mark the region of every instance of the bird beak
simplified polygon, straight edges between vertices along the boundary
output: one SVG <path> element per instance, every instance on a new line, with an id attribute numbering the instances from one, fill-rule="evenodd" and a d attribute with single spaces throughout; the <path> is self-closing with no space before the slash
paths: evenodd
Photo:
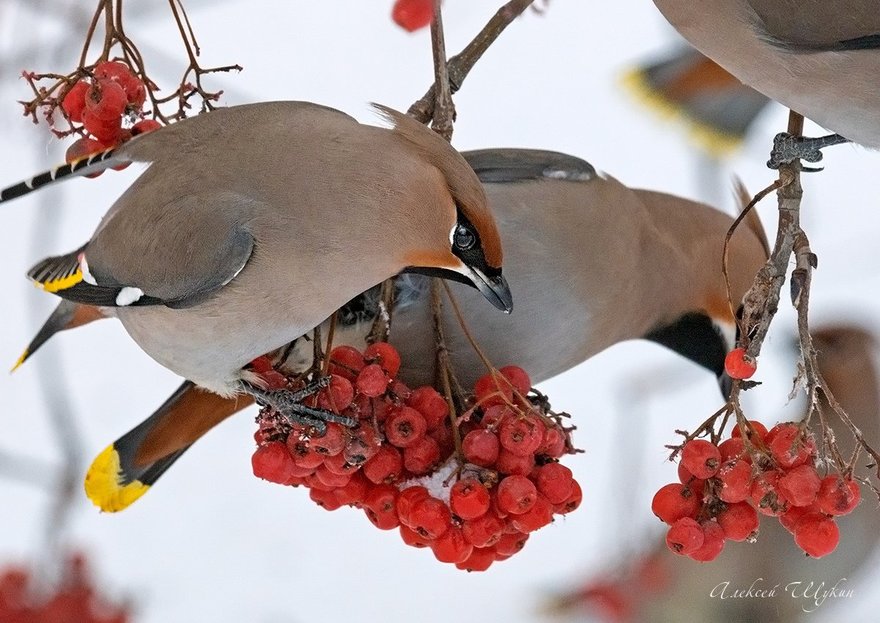
<path id="1" fill-rule="evenodd" d="M 500 273 L 494 277 L 489 277 L 479 270 L 471 267 L 469 271 L 473 285 L 497 308 L 507 313 L 511 312 L 513 308 L 513 304 L 512 295 L 508 284 L 505 278 Z"/>

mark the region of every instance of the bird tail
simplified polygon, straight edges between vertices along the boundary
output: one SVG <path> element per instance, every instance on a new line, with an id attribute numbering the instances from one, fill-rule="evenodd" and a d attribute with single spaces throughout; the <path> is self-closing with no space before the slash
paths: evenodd
<path id="1" fill-rule="evenodd" d="M 54 168 L 38 174 L 31 178 L 0 190 L 0 203 L 21 197 L 51 184 L 69 177 L 95 174 L 105 170 L 131 161 L 121 155 L 119 148 L 111 148 Z"/>
<path id="2" fill-rule="evenodd" d="M 139 499 L 192 444 L 219 423 L 252 403 L 251 397 L 224 398 L 201 389 L 187 380 L 147 419 L 117 440 L 98 455 L 91 465 L 85 477 L 85 491 L 90 500 L 104 512 L 117 512 L 123 510 Z"/>
<path id="3" fill-rule="evenodd" d="M 44 344 L 57 333 L 66 330 L 75 328 L 106 317 L 99 307 L 62 300 L 33 338 L 16 363 L 12 370 L 14 372 Z"/>
<path id="4" fill-rule="evenodd" d="M 630 70 L 623 76 L 623 85 L 639 100 L 665 117 L 676 118 L 684 122 L 694 141 L 714 156 L 722 156 L 738 148 L 755 119 L 768 103 L 768 99 L 742 83 L 718 65 L 692 48 L 683 48 L 659 60 L 652 60 Z"/>

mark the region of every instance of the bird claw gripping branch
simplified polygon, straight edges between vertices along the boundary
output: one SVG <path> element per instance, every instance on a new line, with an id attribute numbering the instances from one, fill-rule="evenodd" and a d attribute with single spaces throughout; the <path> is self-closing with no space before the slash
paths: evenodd
<path id="1" fill-rule="evenodd" d="M 326 434 L 327 423 L 336 423 L 350 428 L 357 424 L 356 420 L 325 409 L 310 407 L 302 402 L 308 398 L 317 394 L 331 384 L 331 377 L 324 376 L 298 390 L 292 390 L 284 388 L 263 388 L 251 383 L 243 382 L 245 391 L 254 397 L 260 404 L 281 416 L 290 423 L 313 428 L 319 436 Z"/>
<path id="2" fill-rule="evenodd" d="M 774 138 L 774 143 L 767 166 L 772 169 L 779 169 L 782 165 L 791 163 L 799 159 L 813 163 L 820 162 L 824 157 L 820 150 L 827 147 L 848 142 L 848 139 L 836 134 L 813 138 L 795 136 L 784 132 L 777 134 Z M 822 168 L 804 168 L 805 171 L 818 171 Z"/>

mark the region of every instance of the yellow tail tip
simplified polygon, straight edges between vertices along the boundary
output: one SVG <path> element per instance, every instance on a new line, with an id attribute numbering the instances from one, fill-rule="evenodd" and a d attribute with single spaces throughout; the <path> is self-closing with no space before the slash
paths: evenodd
<path id="1" fill-rule="evenodd" d="M 13 373 L 23 365 L 30 355 L 30 351 L 26 349 L 18 359 L 12 368 L 11 367 L 10 373 Z"/>
<path id="2" fill-rule="evenodd" d="M 125 509 L 137 500 L 150 488 L 139 480 L 135 480 L 124 484 L 119 455 L 112 443 L 94 459 L 85 477 L 84 486 L 86 494 L 91 501 L 104 512 L 117 512 Z"/>

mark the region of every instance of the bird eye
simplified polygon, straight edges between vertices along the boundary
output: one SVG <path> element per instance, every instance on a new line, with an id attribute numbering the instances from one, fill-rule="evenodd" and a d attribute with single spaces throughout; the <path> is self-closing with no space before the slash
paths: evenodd
<path id="1" fill-rule="evenodd" d="M 472 248 L 476 242 L 476 237 L 471 230 L 464 226 L 457 226 L 454 236 L 454 244 L 458 249 L 465 250 Z"/>

